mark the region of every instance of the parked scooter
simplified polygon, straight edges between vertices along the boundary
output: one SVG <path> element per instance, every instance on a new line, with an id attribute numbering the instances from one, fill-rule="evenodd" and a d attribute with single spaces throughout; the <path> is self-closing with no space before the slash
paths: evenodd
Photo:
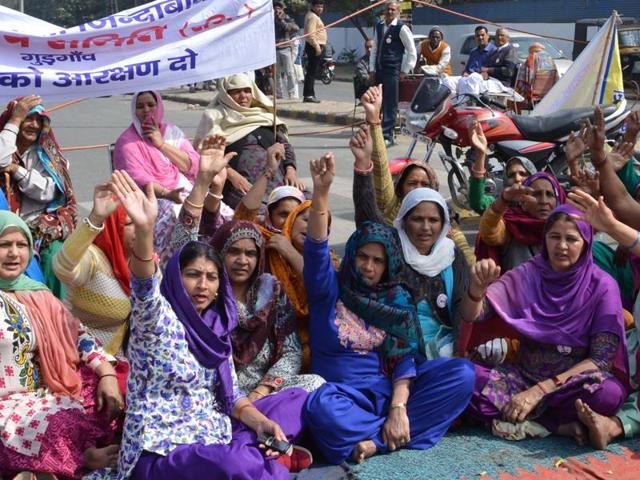
<path id="1" fill-rule="evenodd" d="M 466 168 L 473 165 L 473 149 L 469 149 L 464 153 L 462 148 L 471 146 L 467 130 L 473 121 L 478 121 L 482 127 L 490 149 L 486 160 L 487 179 L 486 184 L 488 193 L 496 193 L 502 189 L 502 174 L 507 160 L 513 156 L 524 156 L 533 162 L 539 171 L 547 171 L 560 178 L 566 173 L 567 165 L 563 149 L 570 133 L 581 129 L 587 120 L 593 121 L 593 108 L 582 108 L 566 109 L 543 117 L 515 114 L 504 111 L 502 106 L 485 97 L 469 94 L 456 96 L 435 77 L 425 77 L 415 94 L 407 114 L 403 133 L 412 137 L 412 141 L 405 157 L 389 161 L 391 174 L 397 174 L 409 162 L 418 142 L 425 143 L 428 147 L 423 160 L 428 163 L 438 142 L 445 152 L 439 155 L 447 173 L 447 180 L 453 202 L 459 207 L 468 208 L 468 177 Z M 620 126 L 629 113 L 624 99 L 617 105 L 603 106 L 607 135 L 611 134 Z"/>
<path id="2" fill-rule="evenodd" d="M 321 81 L 323 84 L 328 85 L 334 80 L 335 76 L 334 47 L 327 43 L 322 50 L 322 60 L 316 72 L 316 79 Z M 308 60 L 306 54 L 303 58 L 303 68 L 306 75 Z"/>

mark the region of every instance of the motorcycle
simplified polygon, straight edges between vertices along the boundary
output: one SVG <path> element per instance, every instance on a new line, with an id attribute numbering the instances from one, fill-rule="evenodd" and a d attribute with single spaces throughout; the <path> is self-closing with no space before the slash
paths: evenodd
<path id="1" fill-rule="evenodd" d="M 487 193 L 494 194 L 501 190 L 504 166 L 509 158 L 516 156 L 524 156 L 533 162 L 539 171 L 547 171 L 562 180 L 567 168 L 566 160 L 563 149 L 570 133 L 581 129 L 587 120 L 593 121 L 593 107 L 566 109 L 543 117 L 520 115 L 505 111 L 503 105 L 485 96 L 472 94 L 455 95 L 435 77 L 425 77 L 417 90 L 406 114 L 405 126 L 401 132 L 413 138 L 405 157 L 390 160 L 390 172 L 395 176 L 412 160 L 411 156 L 419 142 L 426 144 L 427 148 L 423 161 L 429 162 L 437 144 L 441 145 L 444 153 L 439 155 L 447 173 L 447 180 L 453 203 L 462 208 L 469 208 L 468 178 L 465 168 L 474 165 L 473 149 L 468 149 L 465 154 L 462 149 L 470 146 L 468 127 L 474 120 L 479 122 L 487 139 L 489 147 L 486 162 L 487 179 L 485 183 Z M 626 107 L 626 102 L 623 98 L 617 105 L 602 106 L 608 135 L 617 130 L 630 112 Z"/>
<path id="2" fill-rule="evenodd" d="M 316 72 L 316 79 L 321 81 L 324 85 L 330 85 L 335 78 L 335 63 L 333 58 L 334 54 L 334 50 L 332 46 L 327 43 L 322 50 L 321 54 L 322 58 Z M 303 61 L 303 66 L 305 74 L 306 75 L 308 60 L 305 54 Z"/>

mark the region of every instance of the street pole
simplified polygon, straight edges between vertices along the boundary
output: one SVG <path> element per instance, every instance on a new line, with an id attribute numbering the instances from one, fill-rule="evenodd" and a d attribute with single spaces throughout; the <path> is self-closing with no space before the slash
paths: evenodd
<path id="1" fill-rule="evenodd" d="M 20 12 L 24 13 L 24 0 L 20 0 L 19 4 L 19 8 Z"/>

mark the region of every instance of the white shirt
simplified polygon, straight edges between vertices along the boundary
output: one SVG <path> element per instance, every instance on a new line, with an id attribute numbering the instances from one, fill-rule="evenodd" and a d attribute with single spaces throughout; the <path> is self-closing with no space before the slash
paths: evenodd
<path id="1" fill-rule="evenodd" d="M 403 25 L 400 31 L 399 36 L 405 49 L 401 67 L 401 71 L 408 74 L 412 72 L 417 60 L 417 54 L 411 31 L 407 25 Z M 374 35 L 374 43 L 370 57 L 370 63 L 369 65 L 371 73 L 376 71 L 376 67 L 378 40 L 377 35 Z M 383 38 L 389 27 L 397 25 L 398 21 L 397 17 L 389 24 L 383 23 Z"/>

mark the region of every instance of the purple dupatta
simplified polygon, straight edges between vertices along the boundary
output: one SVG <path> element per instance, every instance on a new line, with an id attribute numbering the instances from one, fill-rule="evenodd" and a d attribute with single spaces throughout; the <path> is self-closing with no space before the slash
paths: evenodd
<path id="1" fill-rule="evenodd" d="M 180 256 L 183 250 L 190 242 L 184 246 L 172 256 L 167 264 L 165 272 L 160 288 L 161 293 L 170 304 L 178 319 L 183 325 L 189 349 L 199 363 L 204 367 L 210 369 L 217 369 L 219 379 L 218 396 L 225 413 L 230 414 L 233 408 L 233 385 L 229 362 L 229 358 L 232 354 L 231 333 L 236 326 L 237 318 L 236 306 L 230 283 L 224 270 L 220 276 L 220 284 L 217 300 L 207 308 L 203 315 L 198 314 L 187 293 L 182 282 L 180 266 Z"/>
<path id="2" fill-rule="evenodd" d="M 628 384 L 628 362 L 621 299 L 619 289 L 613 278 L 594 264 L 592 254 L 593 232 L 591 226 L 582 219 L 582 213 L 568 204 L 557 207 L 551 214 L 550 219 L 560 212 L 566 213 L 573 218 L 586 245 L 576 264 L 563 273 L 552 270 L 544 239 L 542 252 L 523 264 L 508 272 L 488 288 L 487 298 L 499 317 L 526 338 L 542 343 L 575 347 L 588 347 L 592 336 L 603 332 L 614 333 L 620 339 L 614 365 L 616 376 L 621 376 Z M 549 228 L 548 220 L 543 233 Z"/>

